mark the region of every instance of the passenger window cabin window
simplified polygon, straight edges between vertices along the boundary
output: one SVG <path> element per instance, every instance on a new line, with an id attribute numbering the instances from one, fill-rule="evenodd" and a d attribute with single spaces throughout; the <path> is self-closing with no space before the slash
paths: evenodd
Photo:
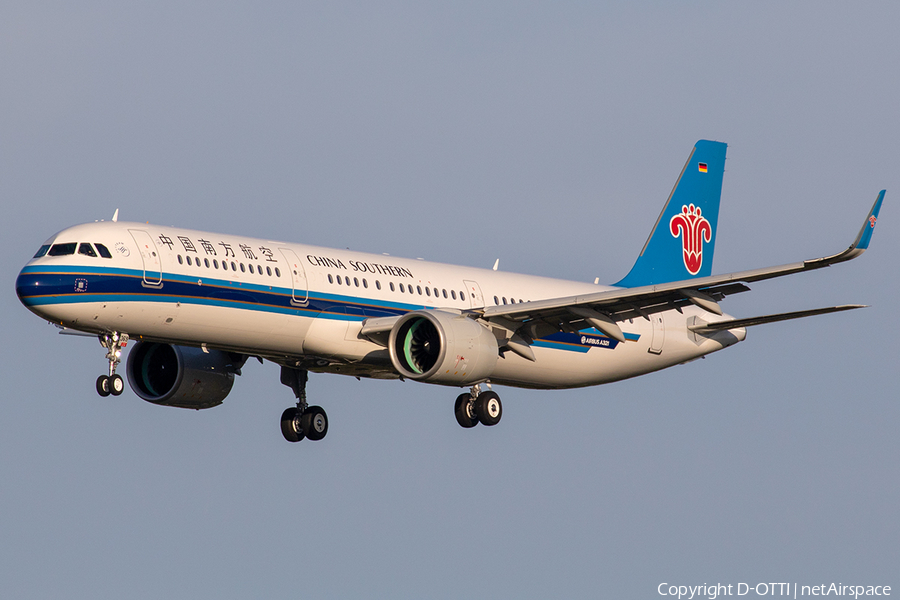
<path id="1" fill-rule="evenodd" d="M 210 266 L 210 262 L 208 258 L 204 259 L 204 264 L 206 268 L 209 268 Z"/>
<path id="2" fill-rule="evenodd" d="M 337 276 L 337 284 L 340 285 L 342 284 L 342 278 L 341 276 Z"/>
<path id="3" fill-rule="evenodd" d="M 455 299 L 457 298 L 455 290 L 451 290 L 451 296 L 453 300 L 457 300 Z"/>
<path id="4" fill-rule="evenodd" d="M 426 287 L 425 289 L 426 295 L 430 297 L 431 295 L 431 293 L 430 288 Z"/>
<path id="5" fill-rule="evenodd" d="M 378 280 L 375 281 L 376 287 L 379 290 L 383 289 L 382 288 L 379 280 Z"/>
<path id="6" fill-rule="evenodd" d="M 94 243 L 95 246 L 98 252 L 101 257 L 111 259 L 112 255 L 104 244 Z"/>
<path id="7" fill-rule="evenodd" d="M 417 291 L 419 295 L 422 295 L 422 290 L 421 286 L 417 286 Z"/>
<path id="8" fill-rule="evenodd" d="M 183 264 L 183 260 L 181 255 L 179 253 L 177 256 L 177 260 L 179 264 Z"/>
<path id="9" fill-rule="evenodd" d="M 242 273 L 245 272 L 245 267 L 244 263 L 240 263 L 240 269 Z"/>
<path id="10" fill-rule="evenodd" d="M 496 296 L 493 297 L 495 305 L 499 305 L 499 298 Z"/>
<path id="11" fill-rule="evenodd" d="M 502 297 L 502 302 L 505 306 L 507 304 L 507 300 L 506 297 Z"/>
<path id="12" fill-rule="evenodd" d="M 235 262 L 231 262 L 231 267 L 232 271 L 237 271 L 237 267 Z"/>
<path id="13" fill-rule="evenodd" d="M 47 254 L 50 256 L 58 256 L 73 255 L 76 249 L 77 243 L 63 243 L 61 244 L 55 244 L 51 246 Z"/>
<path id="14" fill-rule="evenodd" d="M 356 287 L 359 287 L 359 282 L 358 278 L 354 278 L 353 280 Z"/>
<path id="15" fill-rule="evenodd" d="M 404 285 L 405 284 L 401 283 L 399 285 L 399 289 L 401 293 L 405 292 Z M 391 284 L 392 286 L 394 285 L 392 284 Z"/>
<path id="16" fill-rule="evenodd" d="M 276 277 L 280 277 L 280 269 L 277 267 L 276 266 L 275 271 Z"/>
<path id="17" fill-rule="evenodd" d="M 254 272 L 254 268 L 252 264 L 248 264 L 249 271 L 252 275 Z"/>
<path id="18" fill-rule="evenodd" d="M 459 299 L 461 300 L 465 300 L 465 292 L 463 291 L 461 291 L 459 295 Z"/>
<path id="19" fill-rule="evenodd" d="M 267 265 L 266 269 L 267 275 L 270 276 L 272 275 L 271 267 L 268 267 Z"/>
<path id="20" fill-rule="evenodd" d="M 393 282 L 389 282 L 390 291 L 394 292 L 395 290 L 395 286 Z"/>
<path id="21" fill-rule="evenodd" d="M 364 278 L 362 279 L 363 287 L 367 289 L 368 287 L 367 280 Z"/>
<path id="22" fill-rule="evenodd" d="M 331 274 L 327 274 L 329 275 L 327 276 L 329 284 L 333 284 L 334 282 L 333 277 Z M 267 269 L 268 271 L 268 268 Z"/>
<path id="23" fill-rule="evenodd" d="M 213 259 L 213 267 L 218 270 L 219 266 L 217 259 Z"/>
<path id="24" fill-rule="evenodd" d="M 186 256 L 186 261 L 188 266 L 192 266 L 192 260 L 190 256 Z"/>
<path id="25" fill-rule="evenodd" d="M 39 258 L 45 256 L 48 252 L 51 246 L 49 245 L 42 245 L 34 256 L 33 258 Z"/>
<path id="26" fill-rule="evenodd" d="M 442 294 L 445 299 L 449 298 L 448 297 L 448 294 L 446 289 L 442 289 Z"/>

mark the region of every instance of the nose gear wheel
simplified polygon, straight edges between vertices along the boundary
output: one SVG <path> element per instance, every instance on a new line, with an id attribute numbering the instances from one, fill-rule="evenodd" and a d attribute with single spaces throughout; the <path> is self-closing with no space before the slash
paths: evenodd
<path id="1" fill-rule="evenodd" d="M 114 332 L 110 334 L 101 334 L 99 337 L 100 345 L 107 349 L 106 359 L 109 361 L 109 374 L 99 376 L 96 382 L 96 390 L 100 396 L 105 397 L 110 395 L 117 396 L 121 394 L 124 390 L 124 380 L 120 375 L 116 374 L 116 370 L 121 361 L 122 350 L 127 344 L 129 340 L 129 335 L 124 333 Z"/>
<path id="2" fill-rule="evenodd" d="M 286 409 L 283 413 L 281 419 L 281 430 L 284 438 L 289 442 L 298 442 L 305 438 L 314 441 L 322 440 L 328 432 L 328 419 L 324 409 L 318 406 L 308 406 L 306 399 L 306 385 L 308 381 L 308 370 L 293 368 L 283 366 L 281 372 L 281 382 L 293 390 L 297 399 L 297 406 Z"/>

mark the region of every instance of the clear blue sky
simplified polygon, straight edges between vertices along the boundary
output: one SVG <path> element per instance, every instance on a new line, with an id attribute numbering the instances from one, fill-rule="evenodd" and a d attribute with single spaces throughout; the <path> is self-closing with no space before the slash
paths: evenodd
<path id="1" fill-rule="evenodd" d="M 11 598 L 542 598 L 655 597 L 659 585 L 775 581 L 900 586 L 900 412 L 897 381 L 900 122 L 897 115 L 900 5 L 888 2 L 700 3 L 377 3 L 134 3 L 88 1 L 76 3 L 5 3 L 0 10 L 0 201 L 3 211 L 0 440 L 0 596 Z M 631 381 L 577 391 L 539 392 L 503 388 L 504 417 L 500 427 L 462 430 L 453 419 L 453 388 L 313 375 L 308 392 L 328 413 L 332 425 L 325 442 L 290 445 L 281 438 L 277 417 L 293 400 L 273 365 L 250 362 L 222 407 L 198 412 L 153 406 L 133 395 L 99 399 L 93 381 L 106 367 L 99 343 L 60 335 L 17 303 L 14 276 L 46 237 L 70 224 L 110 218 L 117 207 L 121 218 L 489 267 L 583 280 L 617 281 L 629 270 L 694 142 L 702 138 L 729 142 L 714 273 L 767 266 L 835 253 L 851 242 L 879 189 L 888 188 L 885 206 L 869 252 L 854 263 L 752 286 L 753 292 L 727 299 L 723 308 L 738 317 L 846 303 L 869 303 L 870 309 L 753 328 L 744 344 L 703 360 Z"/>

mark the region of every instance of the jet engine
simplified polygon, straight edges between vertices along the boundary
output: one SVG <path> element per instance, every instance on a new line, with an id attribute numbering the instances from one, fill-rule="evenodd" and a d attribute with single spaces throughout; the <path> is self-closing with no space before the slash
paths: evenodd
<path id="1" fill-rule="evenodd" d="M 141 341 L 130 351 L 127 362 L 127 378 L 132 389 L 141 399 L 160 405 L 196 409 L 210 408 L 221 404 L 232 388 L 235 373 L 239 374 L 245 358 L 220 351 L 212 350 L 206 352 L 197 348 Z"/>
<path id="2" fill-rule="evenodd" d="M 462 315 L 438 310 L 412 311 L 399 319 L 391 330 L 388 344 L 392 365 L 403 376 L 414 380 L 451 385 L 470 385 L 487 379 L 495 368 L 499 355 L 498 343 L 491 331 L 472 319 Z"/>

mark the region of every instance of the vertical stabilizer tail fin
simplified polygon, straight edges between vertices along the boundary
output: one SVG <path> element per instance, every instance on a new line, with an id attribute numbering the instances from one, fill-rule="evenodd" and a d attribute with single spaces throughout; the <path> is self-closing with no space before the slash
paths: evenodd
<path id="1" fill-rule="evenodd" d="M 614 285 L 624 287 L 636 287 L 707 276 L 711 274 L 727 145 L 720 142 L 700 140 L 695 145 L 654 227 L 637 260 L 628 275 Z"/>

